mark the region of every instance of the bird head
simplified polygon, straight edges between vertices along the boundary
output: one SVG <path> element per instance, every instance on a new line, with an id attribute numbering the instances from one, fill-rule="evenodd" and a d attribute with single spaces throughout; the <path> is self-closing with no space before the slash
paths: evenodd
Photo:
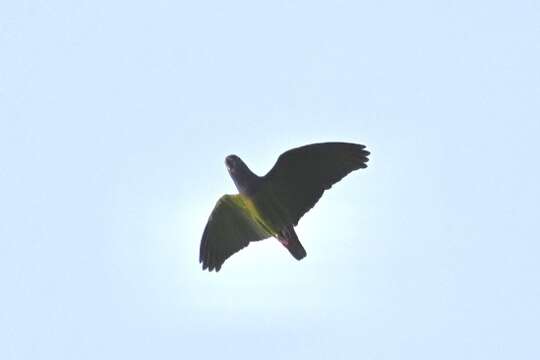
<path id="1" fill-rule="evenodd" d="M 225 158 L 225 164 L 227 168 L 228 171 L 231 175 L 238 172 L 241 168 L 243 164 L 244 165 L 242 160 L 236 155 L 230 155 Z"/>
<path id="2" fill-rule="evenodd" d="M 229 173 L 235 184 L 240 193 L 245 194 L 249 193 L 253 190 L 257 177 L 238 156 L 234 155 L 230 155 L 225 158 L 225 164 Z"/>

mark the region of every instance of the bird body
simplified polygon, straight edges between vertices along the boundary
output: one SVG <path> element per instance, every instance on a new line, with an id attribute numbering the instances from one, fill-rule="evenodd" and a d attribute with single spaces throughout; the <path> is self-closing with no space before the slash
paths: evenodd
<path id="1" fill-rule="evenodd" d="M 272 169 L 263 177 L 256 176 L 236 154 L 227 156 L 225 162 L 230 175 L 239 191 L 238 195 L 224 195 L 218 201 L 206 225 L 201 242 L 199 259 L 205 269 L 219 271 L 224 261 L 233 254 L 252 242 L 271 237 L 277 238 L 298 261 L 306 256 L 306 252 L 299 240 L 294 228 L 302 216 L 313 207 L 325 191 L 352 171 L 366 167 L 368 153 L 364 145 L 345 143 L 320 143 L 308 145 L 290 150 L 282 154 Z"/>

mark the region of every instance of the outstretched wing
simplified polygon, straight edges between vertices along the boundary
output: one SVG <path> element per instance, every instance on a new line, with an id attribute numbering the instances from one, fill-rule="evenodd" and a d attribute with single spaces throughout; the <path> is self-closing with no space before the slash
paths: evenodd
<path id="1" fill-rule="evenodd" d="M 266 186 L 270 187 L 275 195 L 288 213 L 291 223 L 296 225 L 302 216 L 314 206 L 325 191 L 352 171 L 362 168 L 366 168 L 369 154 L 364 145 L 348 143 L 329 142 L 307 145 L 287 151 L 280 156 L 274 166 L 264 178 L 266 182 Z"/>
<path id="2" fill-rule="evenodd" d="M 219 271 L 225 260 L 235 253 L 248 245 L 250 241 L 260 240 L 272 236 L 256 220 L 253 213 L 248 205 L 249 200 L 240 195 L 224 195 L 218 201 L 210 216 L 206 226 L 201 240 L 199 261 L 203 266 L 203 270 L 207 269 Z"/>

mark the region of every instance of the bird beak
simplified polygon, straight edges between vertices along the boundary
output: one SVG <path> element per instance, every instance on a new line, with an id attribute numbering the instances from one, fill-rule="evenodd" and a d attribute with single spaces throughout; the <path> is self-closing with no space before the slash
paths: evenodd
<path id="1" fill-rule="evenodd" d="M 225 164 L 226 166 L 228 171 L 231 172 L 233 170 L 232 161 L 232 160 L 228 158 L 225 160 Z"/>

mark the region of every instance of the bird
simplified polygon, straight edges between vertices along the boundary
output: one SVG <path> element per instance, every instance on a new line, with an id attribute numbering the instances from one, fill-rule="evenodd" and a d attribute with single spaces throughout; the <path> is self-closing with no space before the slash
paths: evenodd
<path id="1" fill-rule="evenodd" d="M 238 155 L 230 155 L 225 158 L 225 165 L 239 193 L 224 195 L 218 200 L 209 217 L 200 242 L 199 259 L 203 270 L 218 272 L 228 258 L 253 242 L 275 237 L 290 253 L 297 260 L 303 259 L 307 254 L 294 229 L 304 214 L 314 207 L 325 191 L 353 171 L 367 167 L 369 153 L 365 145 L 342 142 L 326 142 L 306 145 L 289 150 L 281 154 L 271 170 L 265 176 L 256 176 Z"/>

